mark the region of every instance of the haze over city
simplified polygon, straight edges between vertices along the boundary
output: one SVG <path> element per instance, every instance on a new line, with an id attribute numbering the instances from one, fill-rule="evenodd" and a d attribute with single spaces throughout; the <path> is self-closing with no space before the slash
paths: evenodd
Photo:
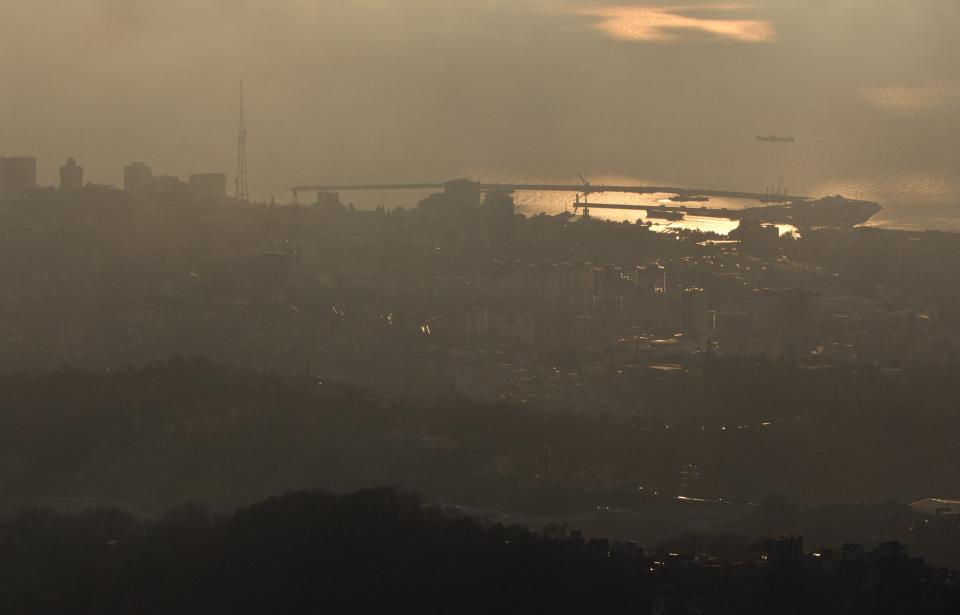
<path id="1" fill-rule="evenodd" d="M 805 1 L 624 3 L 530 0 L 471 2 L 422 0 L 334 2 L 184 2 L 12 0 L 6 3 L 0 28 L 5 94 L 0 100 L 0 138 L 9 152 L 29 151 L 39 155 L 41 183 L 51 183 L 59 163 L 69 155 L 82 157 L 91 181 L 118 185 L 124 163 L 144 159 L 168 174 L 232 169 L 237 81 L 247 81 L 254 199 L 289 199 L 287 188 L 301 182 L 441 181 L 458 177 L 569 180 L 579 171 L 587 176 L 757 191 L 780 180 L 811 195 L 863 196 L 888 204 L 880 223 L 914 227 L 960 226 L 954 211 L 960 206 L 960 143 L 944 125 L 960 125 L 960 78 L 956 65 L 960 11 L 956 3 L 930 0 L 909 3 L 842 0 L 812 6 Z M 754 147 L 753 134 L 797 134 L 797 147 L 774 154 Z"/>
<path id="2" fill-rule="evenodd" d="M 4 0 L 0 20 L 0 612 L 26 615 L 64 613 L 366 613 L 935 614 L 960 612 L 960 220 L 960 4 L 953 0 L 590 1 L 586 0 Z"/>

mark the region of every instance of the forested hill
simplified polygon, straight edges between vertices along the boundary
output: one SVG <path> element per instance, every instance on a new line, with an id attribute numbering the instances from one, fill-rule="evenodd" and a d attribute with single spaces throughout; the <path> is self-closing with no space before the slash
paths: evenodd
<path id="1" fill-rule="evenodd" d="M 9 615 L 58 613 L 111 615 L 115 614 L 370 613 L 818 613 L 950 613 L 959 603 L 953 578 L 908 558 L 894 545 L 847 561 L 807 557 L 736 563 L 658 562 L 631 545 L 584 540 L 558 526 L 540 535 L 516 526 L 493 525 L 424 505 L 415 496 L 389 487 L 340 496 L 318 491 L 290 493 L 238 511 L 229 517 L 217 517 L 196 506 L 183 506 L 150 523 L 111 508 L 66 516 L 34 509 L 0 524 L 0 601 Z"/>
<path id="2" fill-rule="evenodd" d="M 621 485 L 630 498 L 662 494 L 755 501 L 769 492 L 815 501 L 897 498 L 900 503 L 931 496 L 950 497 L 960 473 L 953 450 L 960 435 L 960 419 L 955 410 L 956 366 L 920 367 L 891 379 L 868 369 L 816 372 L 785 365 L 717 360 L 705 366 L 702 382 L 690 387 L 655 381 L 633 417 L 596 416 L 504 402 L 477 402 L 451 396 L 428 401 L 380 396 L 352 386 L 223 366 L 202 360 L 175 359 L 117 371 L 62 371 L 0 377 L 0 506 L 6 508 L 63 501 L 120 503 L 135 510 L 154 514 L 184 501 L 200 501 L 228 511 L 285 490 L 318 488 L 348 491 L 378 484 L 395 484 L 420 491 L 431 500 L 549 515 L 597 507 L 599 490 Z"/>

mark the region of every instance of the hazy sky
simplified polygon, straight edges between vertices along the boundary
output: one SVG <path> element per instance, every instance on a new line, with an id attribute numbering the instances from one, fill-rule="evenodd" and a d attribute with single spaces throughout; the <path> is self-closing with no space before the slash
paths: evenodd
<path id="1" fill-rule="evenodd" d="M 40 157 L 41 183 L 53 184 L 57 167 L 72 154 L 86 167 L 88 181 L 119 184 L 123 164 L 144 159 L 160 174 L 234 170 L 239 80 L 247 81 L 251 191 L 256 199 L 287 198 L 284 188 L 303 181 L 441 180 L 458 176 L 574 178 L 574 173 L 759 189 L 783 173 L 808 187 L 886 177 L 896 190 L 927 192 L 949 201 L 960 167 L 960 3 L 955 0 L 765 0 L 746 4 L 688 1 L 617 3 L 564 0 L 3 0 L 0 13 L 0 154 L 30 153 Z M 757 151 L 754 135 L 795 134 L 803 145 L 784 156 Z"/>

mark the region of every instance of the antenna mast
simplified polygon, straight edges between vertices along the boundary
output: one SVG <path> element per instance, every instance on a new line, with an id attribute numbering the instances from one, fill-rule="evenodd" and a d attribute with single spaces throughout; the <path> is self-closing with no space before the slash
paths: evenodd
<path id="1" fill-rule="evenodd" d="M 249 202 L 247 175 L 246 139 L 247 133 L 245 125 L 244 90 L 242 80 L 240 87 L 240 115 L 239 126 L 238 147 L 237 170 L 235 183 L 236 187 L 235 197 L 239 200 Z"/>

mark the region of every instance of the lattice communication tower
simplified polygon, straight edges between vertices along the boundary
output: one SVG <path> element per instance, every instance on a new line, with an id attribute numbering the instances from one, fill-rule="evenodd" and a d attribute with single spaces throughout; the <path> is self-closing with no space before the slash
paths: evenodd
<path id="1" fill-rule="evenodd" d="M 247 161 L 246 142 L 247 132 L 245 124 L 244 90 L 243 83 L 241 80 L 240 89 L 240 114 L 238 144 L 238 150 L 235 197 L 240 200 L 248 203 L 249 199 L 247 173 Z"/>

